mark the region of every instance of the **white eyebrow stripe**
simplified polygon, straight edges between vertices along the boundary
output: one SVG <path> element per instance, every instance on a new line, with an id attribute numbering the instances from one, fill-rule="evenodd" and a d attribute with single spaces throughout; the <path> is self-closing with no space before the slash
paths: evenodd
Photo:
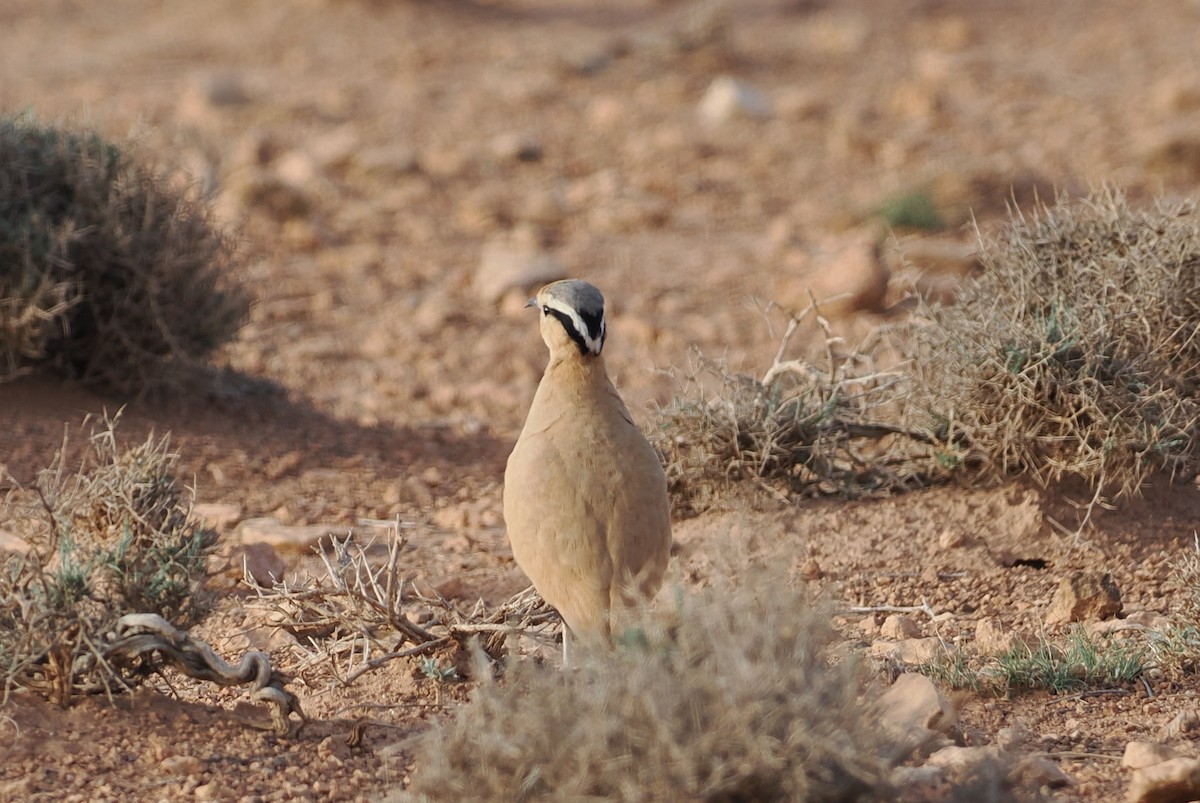
<path id="1" fill-rule="evenodd" d="M 599 354 L 603 345 L 606 326 L 605 319 L 601 317 L 600 334 L 599 338 L 593 338 L 577 310 L 555 298 L 549 298 L 543 301 L 543 305 L 552 309 L 568 317 L 577 332 L 591 354 Z"/>

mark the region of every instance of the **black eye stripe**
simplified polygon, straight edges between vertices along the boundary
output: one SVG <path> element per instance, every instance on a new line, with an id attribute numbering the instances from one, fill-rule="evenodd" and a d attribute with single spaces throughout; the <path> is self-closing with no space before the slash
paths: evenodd
<path id="1" fill-rule="evenodd" d="M 552 315 L 560 322 L 568 335 L 577 345 L 582 355 L 588 354 L 588 346 L 583 334 L 578 331 L 571 317 L 565 313 L 547 306 L 543 308 L 544 313 Z"/>

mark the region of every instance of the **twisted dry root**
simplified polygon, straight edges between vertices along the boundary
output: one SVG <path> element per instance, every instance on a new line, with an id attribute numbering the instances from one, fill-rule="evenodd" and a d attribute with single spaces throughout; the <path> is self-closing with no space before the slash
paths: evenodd
<path id="1" fill-rule="evenodd" d="M 247 651 L 236 666 L 227 663 L 207 644 L 178 629 L 156 614 L 143 613 L 125 615 L 118 620 L 113 640 L 105 646 L 105 659 L 115 665 L 132 666 L 146 662 L 157 652 L 161 659 L 190 677 L 229 686 L 250 684 L 250 699 L 269 704 L 275 732 L 283 737 L 294 733 L 289 715 L 294 712 L 301 718 L 301 726 L 307 721 L 297 697 L 284 688 L 285 678 L 272 668 L 267 654 L 255 650 Z"/>

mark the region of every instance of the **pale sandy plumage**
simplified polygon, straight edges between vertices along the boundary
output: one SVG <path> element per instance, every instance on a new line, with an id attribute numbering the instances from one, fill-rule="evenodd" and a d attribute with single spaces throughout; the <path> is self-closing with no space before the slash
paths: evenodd
<path id="1" fill-rule="evenodd" d="M 606 334 L 602 294 L 587 282 L 569 280 L 546 285 L 530 303 L 539 309 L 541 333 L 550 351 L 550 359 L 505 472 L 504 515 L 516 561 L 546 601 L 558 610 L 564 621 L 564 663 L 569 661 L 568 633 L 590 643 L 608 643 L 612 615 L 627 604 L 652 597 L 662 583 L 672 538 L 665 476 L 657 455 L 641 433 L 607 375 L 601 352 Z"/>

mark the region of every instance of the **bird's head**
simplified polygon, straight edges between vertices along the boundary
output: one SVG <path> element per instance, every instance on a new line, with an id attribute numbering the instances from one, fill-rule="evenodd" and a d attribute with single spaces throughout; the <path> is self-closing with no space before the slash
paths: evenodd
<path id="1" fill-rule="evenodd" d="M 576 350 L 581 359 L 600 355 L 606 336 L 606 328 L 603 295 L 596 287 L 584 281 L 569 279 L 547 284 L 528 302 L 527 306 L 536 307 L 540 315 L 540 331 L 553 357 L 566 354 Z"/>

